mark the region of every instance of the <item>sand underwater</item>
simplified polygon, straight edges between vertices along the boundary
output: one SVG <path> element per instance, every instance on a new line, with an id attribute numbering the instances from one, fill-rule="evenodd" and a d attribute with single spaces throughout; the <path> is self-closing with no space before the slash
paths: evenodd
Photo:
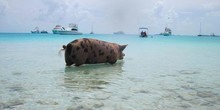
<path id="1" fill-rule="evenodd" d="M 216 110 L 220 109 L 220 38 L 216 37 L 177 36 L 155 36 L 147 38 L 141 38 L 136 35 L 105 35 L 97 34 L 91 35 L 87 34 L 76 36 L 67 35 L 65 36 L 50 34 L 6 34 L 0 34 L 0 109 L 9 110 L 13 109 L 22 110 L 112 110 L 156 110 L 160 109 L 167 110 L 177 110 L 181 109 L 192 110 Z M 121 44 L 128 44 L 127 48 L 124 50 L 125 56 L 123 60 L 113 65 L 107 64 L 85 65 L 78 67 L 66 67 L 63 54 L 59 55 L 58 53 L 62 46 L 77 38 L 93 38 Z"/>

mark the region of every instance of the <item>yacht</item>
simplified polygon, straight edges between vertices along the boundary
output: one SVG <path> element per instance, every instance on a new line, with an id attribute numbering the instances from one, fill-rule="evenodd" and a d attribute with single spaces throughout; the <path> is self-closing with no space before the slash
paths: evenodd
<path id="1" fill-rule="evenodd" d="M 53 34 L 60 34 L 60 31 L 62 31 L 66 29 L 60 25 L 56 25 L 52 30 Z"/>
<path id="2" fill-rule="evenodd" d="M 40 33 L 39 29 L 40 28 L 36 27 L 30 32 L 33 33 Z"/>
<path id="3" fill-rule="evenodd" d="M 59 33 L 61 35 L 82 35 L 82 33 L 80 32 L 78 32 L 78 25 L 76 24 L 70 23 L 68 28 L 64 29 L 65 30 L 60 30 Z"/>

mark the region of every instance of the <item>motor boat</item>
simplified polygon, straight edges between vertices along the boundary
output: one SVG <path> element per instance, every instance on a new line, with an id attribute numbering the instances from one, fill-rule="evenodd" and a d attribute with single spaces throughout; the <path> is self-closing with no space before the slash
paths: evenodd
<path id="1" fill-rule="evenodd" d="M 84 33 L 78 32 L 78 25 L 76 24 L 70 23 L 68 28 L 65 29 L 64 27 L 64 30 L 59 31 L 59 34 L 62 35 L 81 35 Z"/>
<path id="2" fill-rule="evenodd" d="M 52 30 L 53 34 L 60 34 L 60 31 L 62 31 L 66 29 L 60 25 L 56 25 Z"/>
<path id="3" fill-rule="evenodd" d="M 33 33 L 40 33 L 39 29 L 40 28 L 36 27 L 30 32 Z"/>
<path id="4" fill-rule="evenodd" d="M 139 30 L 140 35 L 138 36 L 143 37 L 148 37 L 148 28 L 144 27 L 140 27 Z"/>

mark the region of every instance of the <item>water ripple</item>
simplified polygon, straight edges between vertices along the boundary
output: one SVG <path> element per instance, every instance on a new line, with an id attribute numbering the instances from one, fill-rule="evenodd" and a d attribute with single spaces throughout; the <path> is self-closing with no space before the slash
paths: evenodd
<path id="1" fill-rule="evenodd" d="M 188 75 L 199 74 L 201 73 L 197 71 L 187 70 L 179 70 L 181 71 L 177 71 L 181 74 Z"/>

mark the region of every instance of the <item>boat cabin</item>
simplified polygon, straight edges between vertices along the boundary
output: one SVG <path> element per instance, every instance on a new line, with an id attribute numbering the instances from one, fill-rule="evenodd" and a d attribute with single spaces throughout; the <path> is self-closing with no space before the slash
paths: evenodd
<path id="1" fill-rule="evenodd" d="M 140 27 L 139 30 L 139 34 L 140 32 L 139 36 L 142 37 L 148 37 L 148 28 L 144 27 Z"/>

